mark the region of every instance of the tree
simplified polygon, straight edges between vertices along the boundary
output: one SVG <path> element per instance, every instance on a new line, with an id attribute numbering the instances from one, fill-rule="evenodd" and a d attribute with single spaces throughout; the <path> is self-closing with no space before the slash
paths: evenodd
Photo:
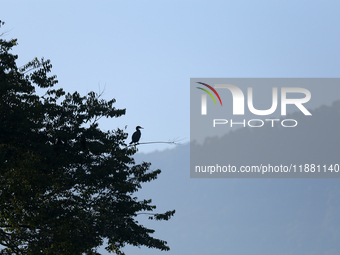
<path id="1" fill-rule="evenodd" d="M 107 250 L 123 255 L 121 248 L 127 244 L 169 250 L 166 242 L 150 236 L 155 231 L 138 224 L 136 218 L 138 214 L 150 214 L 150 219 L 159 220 L 167 220 L 175 214 L 174 210 L 158 214 L 153 212 L 156 208 L 149 199 L 140 200 L 133 195 L 141 188 L 141 184 L 156 179 L 161 170 L 150 171 L 150 163 L 135 164 L 133 157 L 137 148 L 127 146 L 125 140 L 128 135 L 121 130 L 102 131 L 99 127 L 98 120 L 102 117 L 113 118 L 125 115 L 125 109 L 117 109 L 113 107 L 115 100 L 106 101 L 93 91 L 82 97 L 79 93 L 65 93 L 63 89 L 55 89 L 56 76 L 48 76 L 52 67 L 49 60 L 35 59 L 21 68 L 16 65 L 17 56 L 10 53 L 11 49 L 17 44 L 17 40 L 6 41 L 0 38 L 0 246 L 0 254 L 98 254 L 95 249 L 103 244 L 103 238 L 108 240 Z M 41 96 L 37 95 L 35 88 L 45 89 L 45 94 Z"/>

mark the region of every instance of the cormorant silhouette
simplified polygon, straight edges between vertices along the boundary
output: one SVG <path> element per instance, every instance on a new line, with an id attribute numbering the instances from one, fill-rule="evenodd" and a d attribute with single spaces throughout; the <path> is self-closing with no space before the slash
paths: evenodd
<path id="1" fill-rule="evenodd" d="M 141 135 L 141 133 L 139 129 L 143 129 L 142 127 L 138 126 L 137 125 L 136 130 L 133 134 L 132 137 L 132 142 L 131 140 L 130 144 L 134 143 L 138 143 L 140 139 Z"/>

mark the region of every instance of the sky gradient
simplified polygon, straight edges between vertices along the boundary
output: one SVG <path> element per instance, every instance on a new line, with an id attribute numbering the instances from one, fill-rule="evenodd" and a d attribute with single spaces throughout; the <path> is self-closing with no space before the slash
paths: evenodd
<path id="1" fill-rule="evenodd" d="M 6 1 L 1 4 L 1 19 L 6 22 L 4 29 L 7 33 L 4 38 L 18 38 L 20 45 L 13 50 L 19 55 L 19 63 L 24 64 L 35 57 L 52 59 L 53 73 L 58 76 L 59 86 L 71 92 L 76 90 L 83 94 L 92 91 L 104 91 L 104 98 L 117 100 L 117 107 L 128 109 L 126 116 L 113 121 L 103 122 L 103 128 L 107 129 L 122 128 L 128 125 L 127 132 L 132 133 L 137 125 L 144 127 L 142 141 L 166 141 L 176 138 L 189 142 L 189 86 L 190 78 L 217 77 L 339 77 L 339 35 L 338 31 L 339 17 L 338 12 L 340 5 L 337 1 L 177 1 L 101 1 L 97 3 L 90 1 L 36 1 Z M 146 152 L 164 148 L 163 145 L 150 145 L 139 150 Z"/>

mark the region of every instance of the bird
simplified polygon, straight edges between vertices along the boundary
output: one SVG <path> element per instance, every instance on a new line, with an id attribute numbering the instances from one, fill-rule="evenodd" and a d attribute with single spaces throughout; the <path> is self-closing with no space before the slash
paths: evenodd
<path id="1" fill-rule="evenodd" d="M 139 142 L 141 135 L 141 133 L 139 129 L 143 129 L 142 127 L 138 126 L 137 125 L 136 130 L 133 134 L 132 137 L 132 142 L 131 140 L 130 144 L 136 143 L 135 144 Z"/>

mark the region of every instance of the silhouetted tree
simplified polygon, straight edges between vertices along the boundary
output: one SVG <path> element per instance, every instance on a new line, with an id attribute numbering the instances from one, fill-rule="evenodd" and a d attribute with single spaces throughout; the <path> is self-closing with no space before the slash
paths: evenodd
<path id="1" fill-rule="evenodd" d="M 50 60 L 35 59 L 21 68 L 16 65 L 17 56 L 10 53 L 11 48 L 17 44 L 17 40 L 8 41 L 0 39 L 0 250 L 0 254 L 97 254 L 96 248 L 102 245 L 104 238 L 108 240 L 107 250 L 123 255 L 121 249 L 124 245 L 145 246 L 162 250 L 170 250 L 166 243 L 149 235 L 155 231 L 138 224 L 135 218 L 139 213 L 151 213 L 150 219 L 168 220 L 176 211 L 169 211 L 159 214 L 153 213 L 156 207 L 148 199 L 140 200 L 133 196 L 143 183 L 156 179 L 161 170 L 149 171 L 150 163 L 135 164 L 132 155 L 136 153 L 136 147 L 129 147 L 124 143 L 128 135 L 121 130 L 104 131 L 99 128 L 97 120 L 102 117 L 112 118 L 124 115 L 126 109 L 114 109 L 115 99 L 108 101 L 101 99 L 98 94 L 91 92 L 84 97 L 78 93 L 66 94 L 63 89 L 53 89 L 56 82 L 56 76 L 48 76 L 51 70 Z M 38 96 L 35 90 L 38 87 L 47 91 L 43 96 Z"/>

